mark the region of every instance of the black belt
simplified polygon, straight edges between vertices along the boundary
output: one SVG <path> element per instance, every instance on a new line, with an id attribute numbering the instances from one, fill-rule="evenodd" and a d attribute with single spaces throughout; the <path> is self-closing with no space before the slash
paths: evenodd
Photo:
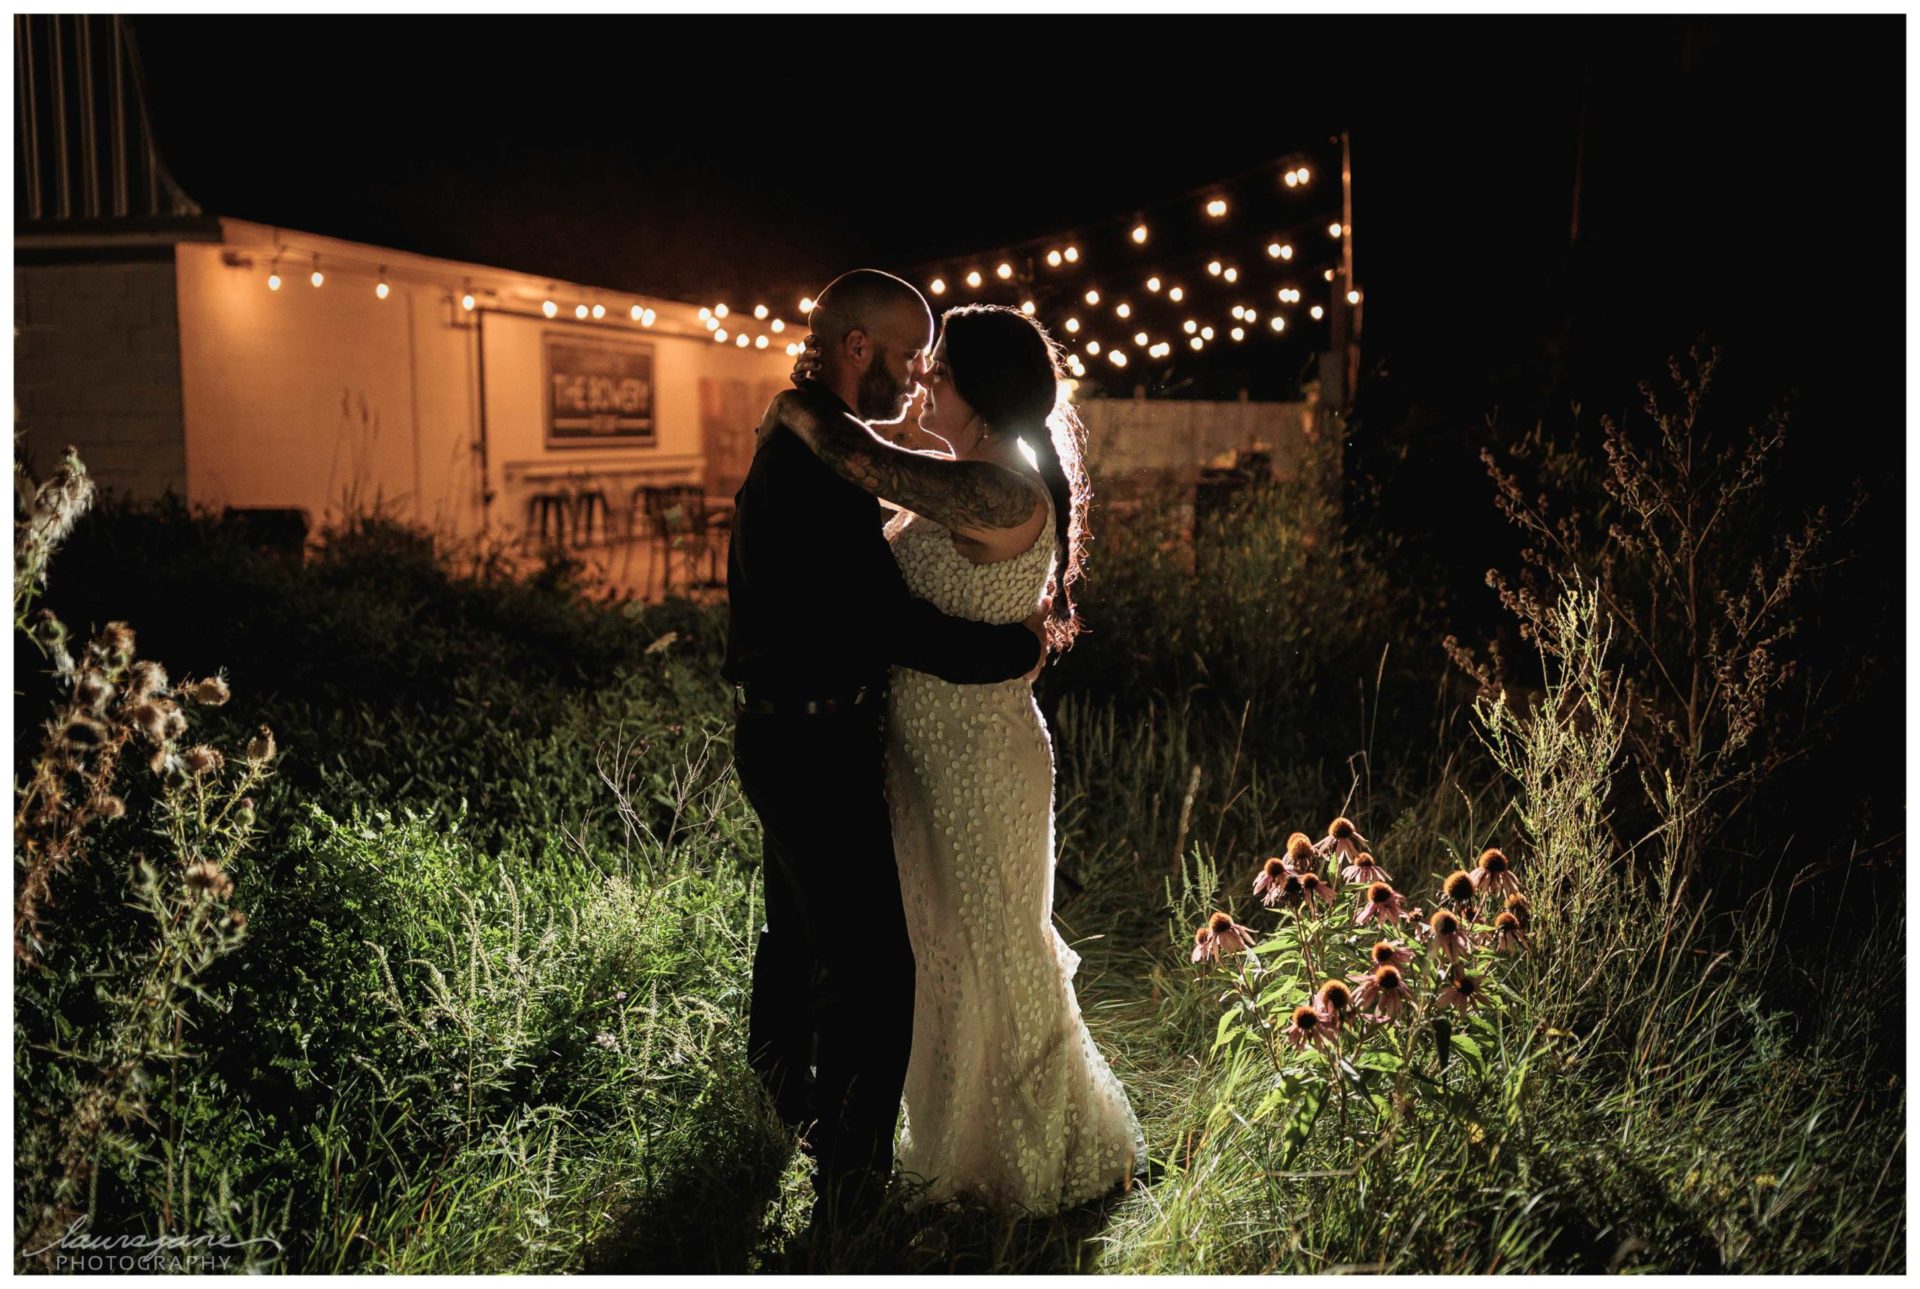
<path id="1" fill-rule="evenodd" d="M 793 696 L 773 696 L 760 693 L 750 686 L 736 686 L 734 707 L 737 714 L 814 716 L 846 711 L 861 705 L 869 696 L 871 687 L 862 687 L 856 690 L 808 698 Z"/>

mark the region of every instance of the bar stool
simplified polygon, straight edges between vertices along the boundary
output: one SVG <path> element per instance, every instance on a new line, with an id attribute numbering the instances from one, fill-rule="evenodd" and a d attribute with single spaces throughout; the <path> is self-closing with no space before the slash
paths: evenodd
<path id="1" fill-rule="evenodd" d="M 606 539 L 610 535 L 609 506 L 604 490 L 597 486 L 577 488 L 571 495 L 570 539 L 575 547 L 582 547 L 592 544 L 595 521 L 597 517 L 601 539 Z"/>
<path id="2" fill-rule="evenodd" d="M 526 539 L 528 545 L 537 542 L 542 547 L 562 544 L 567 540 L 572 508 L 572 496 L 565 492 L 537 493 L 530 498 Z"/>

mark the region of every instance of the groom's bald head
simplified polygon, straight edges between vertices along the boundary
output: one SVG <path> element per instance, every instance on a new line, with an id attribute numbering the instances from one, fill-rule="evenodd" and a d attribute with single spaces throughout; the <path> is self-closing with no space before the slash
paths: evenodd
<path id="1" fill-rule="evenodd" d="M 864 417 L 884 419 L 898 415 L 912 386 L 915 359 L 932 344 L 933 318 L 926 301 L 912 285 L 897 276 L 874 269 L 857 269 L 837 278 L 817 297 L 808 325 L 822 354 L 821 380 Z"/>

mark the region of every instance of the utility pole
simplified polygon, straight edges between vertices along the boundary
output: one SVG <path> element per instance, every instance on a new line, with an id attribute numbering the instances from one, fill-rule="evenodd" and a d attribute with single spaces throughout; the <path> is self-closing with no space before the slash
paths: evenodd
<path id="1" fill-rule="evenodd" d="M 1326 409 L 1343 413 L 1350 407 L 1358 378 L 1359 366 L 1359 312 L 1357 304 L 1349 304 L 1348 296 L 1354 289 L 1350 136 L 1344 129 L 1340 134 L 1342 202 L 1340 226 L 1341 253 L 1340 268 L 1335 274 L 1329 301 L 1329 347 L 1321 362 L 1321 405 Z"/>

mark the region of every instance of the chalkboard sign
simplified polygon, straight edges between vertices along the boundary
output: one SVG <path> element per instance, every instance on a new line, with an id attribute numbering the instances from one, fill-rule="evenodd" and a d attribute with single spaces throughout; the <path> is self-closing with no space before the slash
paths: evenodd
<path id="1" fill-rule="evenodd" d="M 654 410 L 653 345 L 640 342 L 622 342 L 549 332 L 543 336 L 546 385 L 545 443 L 548 448 L 624 446 L 643 447 L 658 446 Z"/>

